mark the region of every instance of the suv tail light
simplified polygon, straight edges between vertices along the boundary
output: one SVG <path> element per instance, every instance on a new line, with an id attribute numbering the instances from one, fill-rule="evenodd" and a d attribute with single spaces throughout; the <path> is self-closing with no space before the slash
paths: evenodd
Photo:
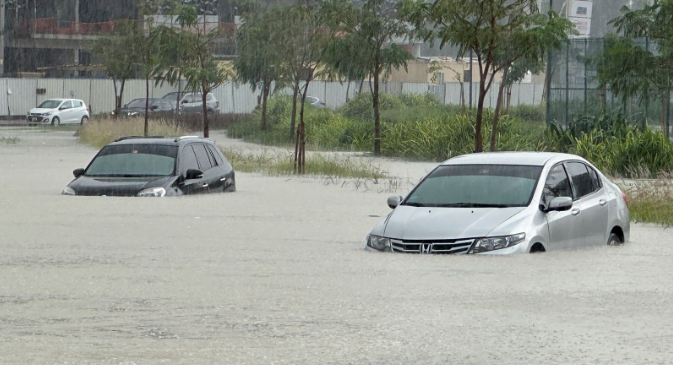
<path id="1" fill-rule="evenodd" d="M 220 103 L 218 100 L 216 103 L 216 109 L 219 109 Z"/>
<path id="2" fill-rule="evenodd" d="M 622 192 L 622 197 L 624 201 L 628 208 L 628 201 L 626 196 L 624 192 Z"/>

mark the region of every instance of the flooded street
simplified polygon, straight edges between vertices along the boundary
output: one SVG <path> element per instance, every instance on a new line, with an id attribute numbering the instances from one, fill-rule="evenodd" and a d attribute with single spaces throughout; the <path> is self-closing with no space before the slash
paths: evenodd
<path id="1" fill-rule="evenodd" d="M 72 178 L 72 169 L 85 167 L 98 150 L 79 144 L 72 132 L 1 129 L 0 135 L 20 137 L 17 144 L 0 143 L 0 364 L 552 364 L 669 364 L 673 355 L 673 274 L 673 230 L 632 223 L 631 242 L 624 246 L 502 257 L 407 255 L 364 252 L 365 235 L 390 211 L 385 202 L 390 190 L 383 182 L 356 189 L 356 184 L 326 184 L 319 178 L 272 177 L 237 172 L 237 193 L 208 196 L 150 199 L 60 196 L 61 191 Z M 411 171 L 418 180 L 430 164 L 388 163 L 384 166 L 400 174 Z"/>

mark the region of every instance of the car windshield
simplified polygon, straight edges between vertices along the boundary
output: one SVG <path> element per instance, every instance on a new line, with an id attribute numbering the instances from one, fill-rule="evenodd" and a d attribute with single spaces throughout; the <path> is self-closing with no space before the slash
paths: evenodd
<path id="1" fill-rule="evenodd" d="M 146 99 L 134 99 L 136 100 L 132 100 L 127 106 L 127 108 L 145 108 L 146 104 Z M 150 100 L 150 104 L 152 102 L 151 98 Z"/>
<path id="2" fill-rule="evenodd" d="M 46 100 L 39 105 L 38 108 L 53 109 L 57 108 L 62 102 L 63 101 L 55 100 Z"/>
<path id="3" fill-rule="evenodd" d="M 85 176 L 98 177 L 139 177 L 162 176 L 169 176 L 174 174 L 178 147 L 165 145 L 151 144 L 122 144 L 124 145 L 105 146 L 91 163 L 86 171 Z"/>
<path id="4" fill-rule="evenodd" d="M 464 207 L 468 208 L 507 207 L 521 207 L 528 206 L 532 198 L 535 188 L 543 167 L 537 166 L 489 165 L 451 165 L 449 166 L 441 166 L 432 172 L 411 194 L 402 204 L 405 205 L 423 207 Z"/>
<path id="5" fill-rule="evenodd" d="M 163 96 L 162 99 L 171 99 L 175 100 L 178 96 L 179 94 L 183 94 L 181 93 L 176 92 L 172 92 Z"/>

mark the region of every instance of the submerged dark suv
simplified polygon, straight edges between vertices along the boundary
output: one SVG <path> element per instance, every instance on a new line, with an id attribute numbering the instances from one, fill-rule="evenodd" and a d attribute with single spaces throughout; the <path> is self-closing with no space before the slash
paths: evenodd
<path id="1" fill-rule="evenodd" d="M 62 195 L 108 196 L 129 196 L 156 197 L 236 191 L 234 170 L 223 154 L 210 140 L 191 136 L 175 138 L 155 137 L 123 137 L 106 146 L 95 156 L 86 169 L 77 169 L 73 171 L 75 178 L 63 191 Z"/>

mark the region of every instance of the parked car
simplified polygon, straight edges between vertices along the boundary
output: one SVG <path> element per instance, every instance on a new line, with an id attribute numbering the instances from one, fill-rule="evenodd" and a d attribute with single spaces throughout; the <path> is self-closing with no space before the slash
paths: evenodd
<path id="1" fill-rule="evenodd" d="M 324 109 L 326 106 L 327 105 L 323 102 L 317 97 L 311 96 L 307 96 L 306 98 L 306 102 L 307 102 L 312 106 L 316 108 L 319 108 Z"/>
<path id="2" fill-rule="evenodd" d="M 232 192 L 236 190 L 235 173 L 231 165 L 217 147 L 208 139 L 187 136 L 178 138 L 150 137 L 127 137 L 121 138 L 102 148 L 85 169 L 80 168 L 73 171 L 75 177 L 62 192 L 63 195 L 156 197 L 225 192 Z"/>
<path id="3" fill-rule="evenodd" d="M 412 253 L 461 254 L 504 254 L 538 252 L 560 249 L 569 249 L 595 245 L 617 245 L 628 241 L 630 232 L 629 214 L 626 198 L 622 191 L 586 160 L 578 156 L 558 153 L 511 152 L 507 153 L 484 153 L 460 156 L 447 160 L 432 171 L 404 198 L 398 196 L 388 197 L 388 204 L 394 211 L 373 229 L 367 239 L 366 247 L 373 250 Z"/>
<path id="4" fill-rule="evenodd" d="M 129 103 L 124 105 L 120 111 L 120 115 L 123 117 L 144 117 L 146 108 L 147 98 L 139 98 L 133 100 Z M 171 103 L 166 100 L 158 98 L 150 98 L 149 101 L 150 105 L 149 106 L 148 114 L 153 117 L 168 116 L 172 115 L 173 111 Z"/>
<path id="5" fill-rule="evenodd" d="M 31 109 L 26 118 L 29 125 L 45 124 L 49 124 L 53 126 L 58 126 L 61 124 L 85 124 L 89 118 L 89 111 L 88 107 L 82 100 L 76 99 L 48 99 L 43 102 L 36 108 Z"/>
<path id="6" fill-rule="evenodd" d="M 174 111 L 178 110 L 178 106 L 180 102 L 184 97 L 187 92 L 182 91 L 180 92 L 171 92 L 166 94 L 161 98 L 168 101 L 169 101 Z"/>
<path id="7" fill-rule="evenodd" d="M 202 93 L 186 93 L 180 102 L 179 109 L 180 114 L 200 113 L 204 112 L 203 111 Z M 208 114 L 217 114 L 220 112 L 219 107 L 219 102 L 212 93 L 206 94 L 206 105 Z"/>

